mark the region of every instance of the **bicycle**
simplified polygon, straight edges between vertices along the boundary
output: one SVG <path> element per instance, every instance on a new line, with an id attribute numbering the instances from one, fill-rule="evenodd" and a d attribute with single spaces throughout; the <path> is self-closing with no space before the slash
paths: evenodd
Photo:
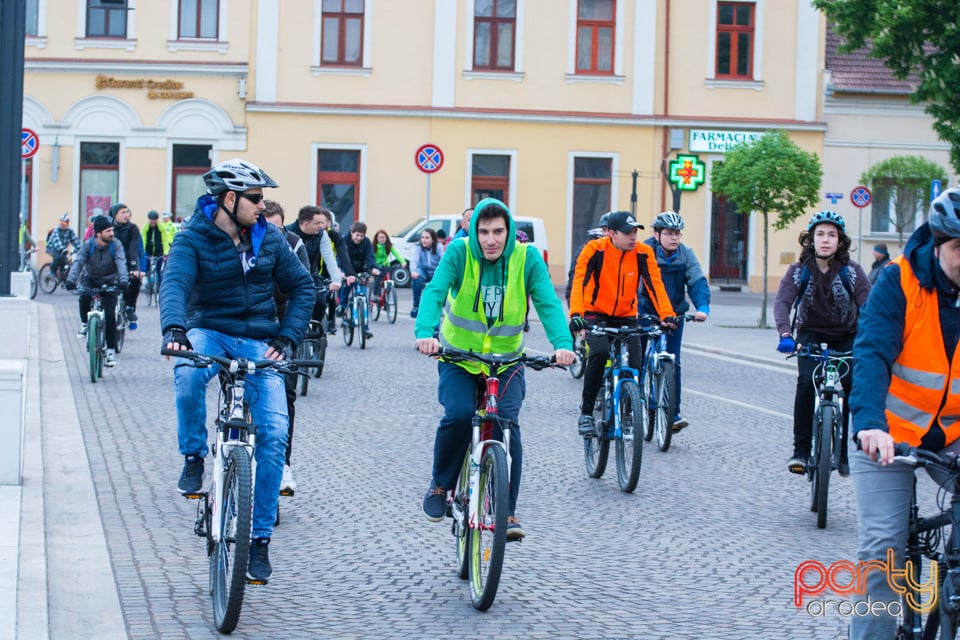
<path id="1" fill-rule="evenodd" d="M 471 443 L 465 456 L 452 498 L 448 498 L 448 515 L 453 519 L 452 532 L 456 539 L 458 577 L 468 579 L 472 604 L 477 610 L 485 611 L 493 604 L 499 584 L 504 556 L 509 505 L 510 443 L 511 422 L 499 418 L 497 400 L 500 394 L 500 371 L 519 364 L 537 370 L 563 367 L 554 363 L 552 357 L 521 355 L 517 357 L 446 350 L 442 349 L 430 356 L 450 362 L 473 361 L 489 367 L 489 374 L 478 374 L 476 413 L 473 417 Z M 502 439 L 497 439 L 495 427 L 499 427 Z"/>
<path id="2" fill-rule="evenodd" d="M 356 281 L 349 305 L 345 311 L 345 316 L 342 323 L 343 339 L 347 346 L 352 346 L 355 330 L 357 330 L 359 345 L 361 349 L 365 349 L 368 332 L 368 285 L 372 277 L 366 273 L 356 274 Z"/>
<path id="3" fill-rule="evenodd" d="M 576 358 L 573 364 L 569 365 L 568 370 L 571 376 L 575 379 L 579 379 L 583 376 L 587 359 L 589 354 L 589 348 L 584 337 L 578 335 L 575 338 L 574 351 Z"/>
<path id="4" fill-rule="evenodd" d="M 161 256 L 152 256 L 148 258 L 148 266 L 146 274 L 143 281 L 143 286 L 141 291 L 147 295 L 147 305 L 151 306 L 158 303 L 158 298 L 160 279 L 160 275 L 165 259 Z"/>
<path id="5" fill-rule="evenodd" d="M 840 380 L 848 373 L 853 356 L 853 351 L 831 351 L 824 345 L 804 345 L 788 357 L 810 357 L 816 359 L 818 363 L 812 375 L 816 391 L 811 452 L 806 471 L 811 487 L 810 510 L 817 513 L 817 528 L 826 528 L 830 477 L 832 471 L 839 468 L 843 435 L 843 410 L 845 393 Z"/>
<path id="6" fill-rule="evenodd" d="M 960 461 L 954 453 L 939 453 L 911 447 L 905 443 L 898 443 L 895 449 L 895 460 L 925 468 L 941 489 L 938 513 L 923 517 L 919 513 L 915 477 L 909 512 L 908 536 L 905 556 L 910 576 L 903 582 L 902 617 L 895 636 L 899 640 L 932 640 L 940 632 L 939 638 L 954 638 L 960 626 Z M 927 584 L 921 583 L 923 556 L 931 562 Z M 920 590 L 920 586 L 937 585 L 934 596 Z M 942 495 L 947 492 L 951 493 L 949 508 L 944 508 Z M 944 548 L 940 550 L 943 539 L 943 528 L 950 527 Z"/>
<path id="7" fill-rule="evenodd" d="M 30 261 L 32 257 L 38 250 L 34 247 L 28 250 L 20 249 L 19 254 L 19 264 L 18 271 L 25 272 L 29 272 L 31 277 L 30 286 L 30 299 L 35 299 L 37 294 L 39 282 L 39 276 L 37 271 L 32 265 Z"/>
<path id="8" fill-rule="evenodd" d="M 386 316 L 391 324 L 395 323 L 397 315 L 397 297 L 395 289 L 395 284 L 392 277 L 392 269 L 388 268 L 383 270 L 384 278 L 381 284 L 379 295 L 370 301 L 370 311 L 374 321 L 378 321 L 382 310 L 386 311 Z"/>
<path id="9" fill-rule="evenodd" d="M 296 348 L 295 359 L 303 361 L 309 361 L 313 364 L 308 368 L 313 369 L 315 377 L 319 378 L 322 374 L 328 341 L 327 336 L 320 321 L 310 319 L 303 342 Z M 310 376 L 305 374 L 299 377 L 299 391 L 301 396 L 307 396 Z"/>
<path id="10" fill-rule="evenodd" d="M 97 288 L 91 288 L 81 287 L 76 290 L 78 294 L 91 294 L 91 308 L 87 316 L 87 349 L 89 357 L 89 376 L 92 383 L 96 383 L 98 379 L 102 378 L 106 351 L 105 311 L 101 300 L 102 294 L 116 294 L 118 298 L 117 308 L 119 311 L 122 292 L 121 288 L 105 284 Z"/>
<path id="11" fill-rule="evenodd" d="M 637 486 L 642 460 L 643 436 L 649 416 L 637 382 L 640 372 L 629 366 L 629 353 L 626 339 L 630 336 L 643 334 L 644 330 L 637 326 L 613 328 L 595 324 L 587 330 L 593 335 L 606 335 L 609 340 L 608 362 L 604 370 L 600 392 L 597 397 L 593 412 L 595 429 L 592 435 L 584 437 L 584 456 L 587 473 L 590 478 L 600 478 L 605 473 L 611 440 L 616 441 L 616 459 L 618 483 L 621 490 L 628 493 L 633 492 Z"/>
<path id="12" fill-rule="evenodd" d="M 244 395 L 246 376 L 259 370 L 272 369 L 285 373 L 296 373 L 300 366 L 309 366 L 314 363 L 295 360 L 251 360 L 163 349 L 162 355 L 188 359 L 197 367 L 219 366 L 221 386 L 220 410 L 216 422 L 216 439 L 211 448 L 213 470 L 207 489 L 199 494 L 187 494 L 186 498 L 199 500 L 193 533 L 207 540 L 209 583 L 215 626 L 223 634 L 231 633 L 237 625 L 243 602 L 245 586 L 266 583 L 246 578 L 246 573 L 250 554 L 254 487 L 256 466 L 255 457 L 257 426 L 253 424 L 250 406 Z"/>
<path id="13" fill-rule="evenodd" d="M 66 263 L 62 265 L 54 272 L 51 267 L 52 263 L 48 263 L 42 266 L 39 272 L 39 288 L 47 294 L 53 294 L 56 290 L 58 286 L 65 284 L 76 252 L 76 250 L 68 254 Z"/>

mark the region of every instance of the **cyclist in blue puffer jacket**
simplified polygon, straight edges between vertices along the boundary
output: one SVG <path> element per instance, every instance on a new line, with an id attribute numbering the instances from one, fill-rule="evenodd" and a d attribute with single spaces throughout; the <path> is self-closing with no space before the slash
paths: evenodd
<path id="1" fill-rule="evenodd" d="M 657 215 L 653 223 L 654 236 L 644 241 L 654 249 L 664 286 L 677 316 L 681 316 L 690 310 L 687 294 L 693 302 L 696 321 L 705 321 L 709 314 L 710 291 L 708 282 L 692 249 L 680 242 L 684 223 L 680 215 L 670 210 Z M 676 390 L 673 431 L 677 432 L 690 424 L 680 414 L 681 394 L 681 346 L 684 322 L 680 317 L 676 331 L 667 334 L 666 350 L 676 356 Z M 655 307 L 642 287 L 639 300 L 640 313 L 656 314 Z"/>
<path id="2" fill-rule="evenodd" d="M 194 215 L 173 241 L 159 297 L 164 349 L 197 351 L 202 353 L 253 360 L 290 358 L 294 346 L 303 339 L 316 297 L 313 279 L 292 250 L 283 234 L 263 219 L 263 188 L 278 186 L 264 171 L 244 160 L 230 160 L 213 166 L 203 177 L 209 195 L 200 196 Z M 272 573 L 267 550 L 276 516 L 288 435 L 288 419 L 283 374 L 267 368 L 246 377 L 253 419 L 258 426 L 251 554 L 246 577 L 265 584 Z M 206 384 L 217 375 L 217 367 L 199 368 L 178 363 L 174 371 L 180 453 L 186 458 L 177 489 L 189 497 L 201 492 L 206 445 Z M 274 284 L 288 298 L 282 320 L 278 320 Z"/>

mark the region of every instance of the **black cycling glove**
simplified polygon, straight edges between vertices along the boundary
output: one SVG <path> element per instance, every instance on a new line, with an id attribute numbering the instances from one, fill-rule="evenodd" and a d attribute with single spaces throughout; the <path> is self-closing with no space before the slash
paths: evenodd
<path id="1" fill-rule="evenodd" d="M 293 351 L 293 344 L 291 340 L 284 336 L 276 336 L 269 344 L 276 352 L 281 354 L 284 360 L 288 360 L 291 359 Z"/>
<path id="2" fill-rule="evenodd" d="M 586 321 L 579 315 L 573 315 L 570 320 L 569 324 L 569 328 L 572 334 L 576 334 L 588 328 Z"/>
<path id="3" fill-rule="evenodd" d="M 187 350 L 193 351 L 192 345 L 187 337 L 185 328 L 178 326 L 170 326 L 164 330 L 161 349 L 166 349 L 167 345 L 174 342 Z"/>
<path id="4" fill-rule="evenodd" d="M 69 291 L 73 291 L 77 289 L 77 284 L 78 283 L 74 282 L 67 281 L 64 285 L 67 290 Z"/>

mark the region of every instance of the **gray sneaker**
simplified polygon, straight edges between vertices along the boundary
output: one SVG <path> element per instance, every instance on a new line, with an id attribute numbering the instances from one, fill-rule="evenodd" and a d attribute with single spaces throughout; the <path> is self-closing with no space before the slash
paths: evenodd
<path id="1" fill-rule="evenodd" d="M 581 414 L 578 423 L 578 433 L 585 437 L 595 435 L 595 426 L 593 416 L 588 414 Z"/>

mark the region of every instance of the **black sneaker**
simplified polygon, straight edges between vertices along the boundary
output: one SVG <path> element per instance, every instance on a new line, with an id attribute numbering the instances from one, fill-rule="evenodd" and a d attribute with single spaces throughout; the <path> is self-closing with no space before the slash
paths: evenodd
<path id="1" fill-rule="evenodd" d="M 272 574 L 272 568 L 269 559 L 268 553 L 270 538 L 254 538 L 251 545 L 250 557 L 247 569 L 247 581 L 258 584 L 267 584 L 268 581 Z"/>
<path id="2" fill-rule="evenodd" d="M 373 333 L 369 331 L 365 331 L 364 334 L 365 339 L 370 339 L 373 337 Z"/>
<path id="3" fill-rule="evenodd" d="M 838 464 L 838 472 L 841 477 L 848 477 L 850 472 L 849 465 L 848 461 L 842 459 Z"/>
<path id="4" fill-rule="evenodd" d="M 447 505 L 446 490 L 441 487 L 432 485 L 424 496 L 422 507 L 424 513 L 427 519 L 432 522 L 440 522 L 446 514 L 447 510 Z"/>
<path id="5" fill-rule="evenodd" d="M 595 431 L 595 428 L 593 416 L 588 414 L 581 414 L 578 423 L 578 432 L 580 435 L 585 437 L 594 435 Z"/>
<path id="6" fill-rule="evenodd" d="M 178 484 L 178 490 L 185 496 L 200 494 L 202 487 L 203 476 L 204 470 L 204 461 L 202 457 L 198 455 L 186 455 L 185 462 Z"/>

